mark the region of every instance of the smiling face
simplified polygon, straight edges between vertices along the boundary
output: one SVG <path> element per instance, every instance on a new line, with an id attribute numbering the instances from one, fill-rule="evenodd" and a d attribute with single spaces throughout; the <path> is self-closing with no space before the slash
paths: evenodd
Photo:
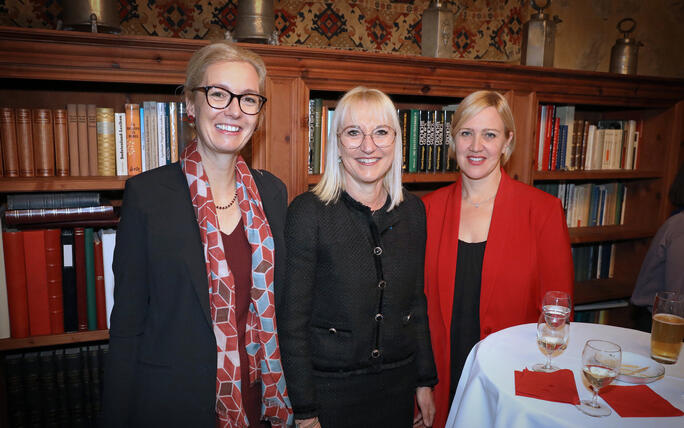
<path id="1" fill-rule="evenodd" d="M 210 153 L 236 155 L 247 143 L 251 137 L 256 127 L 259 115 L 248 115 L 242 112 L 235 97 L 225 109 L 215 109 L 208 105 L 204 91 L 193 91 L 187 100 L 187 110 L 189 115 L 195 116 L 195 126 L 197 131 L 198 149 L 202 155 Z M 217 86 L 228 90 L 237 95 L 248 93 L 259 94 L 259 79 L 255 68 L 246 62 L 223 61 L 214 63 L 208 66 L 200 86 Z"/>
<path id="2" fill-rule="evenodd" d="M 372 132 L 385 127 L 391 127 L 390 123 L 383 121 L 377 109 L 361 101 L 358 105 L 352 107 L 353 111 L 348 114 L 340 124 L 339 129 L 340 136 L 339 145 L 339 153 L 342 165 L 345 171 L 345 183 L 348 190 L 352 187 L 364 187 L 370 184 L 379 184 L 388 172 L 393 163 L 395 148 L 395 141 L 382 148 L 376 145 L 371 137 Z M 342 131 L 354 126 L 361 133 L 366 134 L 358 147 L 353 149 L 346 147 L 343 140 Z"/>
<path id="3" fill-rule="evenodd" d="M 512 138 L 512 132 L 506 135 L 504 123 L 495 107 L 487 107 L 464 123 L 460 129 L 456 130 L 454 137 L 456 152 L 456 160 L 461 171 L 466 177 L 472 180 L 486 179 L 495 171 L 500 170 L 502 153 L 510 143 Z"/>

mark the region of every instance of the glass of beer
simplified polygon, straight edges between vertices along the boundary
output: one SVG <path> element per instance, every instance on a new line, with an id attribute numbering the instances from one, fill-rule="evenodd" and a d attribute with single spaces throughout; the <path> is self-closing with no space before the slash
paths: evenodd
<path id="1" fill-rule="evenodd" d="M 652 312 L 653 318 L 651 336 L 651 357 L 658 362 L 665 364 L 672 364 L 676 363 L 682 344 L 682 340 L 684 337 L 684 295 L 674 292 L 657 292 L 656 294 Z"/>

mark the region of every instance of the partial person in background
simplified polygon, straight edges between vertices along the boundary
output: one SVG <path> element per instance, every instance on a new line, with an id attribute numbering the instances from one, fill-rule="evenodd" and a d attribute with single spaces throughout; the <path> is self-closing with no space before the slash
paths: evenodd
<path id="1" fill-rule="evenodd" d="M 252 52 L 222 41 L 204 47 L 194 54 L 188 64 L 184 93 L 189 117 L 193 118 L 198 137 L 181 154 L 180 162 L 146 172 L 127 180 L 114 257 L 115 303 L 111 317 L 110 348 L 105 371 L 102 426 L 111 427 L 254 427 L 283 426 L 293 420 L 281 366 L 274 311 L 274 288 L 281 284 L 285 271 L 284 229 L 288 194 L 283 183 L 269 172 L 250 169 L 240 155 L 256 128 L 266 99 L 263 95 L 266 69 L 262 59 Z"/>
<path id="2" fill-rule="evenodd" d="M 559 199 L 509 177 L 502 167 L 512 154 L 515 144 L 515 127 L 512 113 L 504 97 L 493 91 L 478 91 L 465 98 L 454 114 L 451 131 L 453 138 L 449 153 L 456 161 L 461 172 L 459 180 L 424 197 L 427 217 L 427 240 L 425 270 L 425 283 L 432 344 L 440 382 L 434 390 L 437 412 L 434 427 L 443 427 L 466 359 L 472 347 L 481 339 L 494 332 L 518 324 L 537 322 L 541 309 L 541 300 L 546 291 L 557 290 L 573 295 L 574 275 L 569 237 L 562 205 Z"/>
<path id="3" fill-rule="evenodd" d="M 672 291 L 684 294 L 684 164 L 682 164 L 670 188 L 669 197 L 670 201 L 674 207 L 673 213 L 658 230 L 652 241 L 641 267 L 631 299 L 632 304 L 643 309 L 638 310 L 637 321 L 638 328 L 650 332 L 652 308 L 656 292 L 661 291 Z"/>
<path id="4" fill-rule="evenodd" d="M 396 109 L 388 96 L 378 90 L 357 87 L 344 95 L 337 105 L 327 144 L 325 170 L 321 181 L 314 189 L 295 198 L 288 209 L 286 235 L 288 256 L 285 286 L 277 290 L 277 313 L 285 374 L 298 427 L 315 428 L 383 427 L 408 428 L 414 424 L 414 396 L 419 410 L 415 426 L 430 426 L 435 412 L 431 388 L 437 381 L 429 335 L 423 281 L 425 238 L 424 208 L 419 198 L 403 190 L 401 179 L 401 136 Z"/>

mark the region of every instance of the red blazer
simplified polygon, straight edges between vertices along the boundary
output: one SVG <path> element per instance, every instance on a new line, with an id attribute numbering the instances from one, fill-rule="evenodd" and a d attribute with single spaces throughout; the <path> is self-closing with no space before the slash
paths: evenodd
<path id="1" fill-rule="evenodd" d="M 537 321 L 540 312 L 541 298 L 547 290 L 558 290 L 573 294 L 574 274 L 569 237 L 564 214 L 560 200 L 542 191 L 511 179 L 502 169 L 502 178 L 496 195 L 483 262 L 480 302 L 480 338 L 510 326 Z M 461 180 L 423 197 L 427 215 L 427 233 L 425 271 L 425 292 L 427 297 L 430 332 L 434 355 L 440 381 L 434 390 L 437 412 L 434 427 L 441 428 L 445 424 L 450 405 L 448 401 L 450 377 L 450 335 L 461 207 Z M 523 346 L 535 346 L 531 343 Z"/>

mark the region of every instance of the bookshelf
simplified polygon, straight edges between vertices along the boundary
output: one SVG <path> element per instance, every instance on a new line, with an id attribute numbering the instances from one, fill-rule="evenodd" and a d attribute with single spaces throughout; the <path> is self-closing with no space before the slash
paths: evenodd
<path id="1" fill-rule="evenodd" d="M 684 155 L 684 79 L 675 79 L 544 68 L 485 62 L 307 48 L 245 44 L 264 58 L 267 68 L 265 121 L 243 153 L 253 167 L 268 169 L 285 182 L 291 199 L 319 181 L 321 176 L 307 174 L 309 99 L 320 97 L 331 107 L 342 93 L 360 84 L 387 92 L 399 108 L 436 109 L 455 103 L 477 89 L 499 90 L 508 100 L 514 113 L 517 131 L 517 146 L 505 169 L 514 178 L 528 184 L 551 183 L 623 182 L 628 187 L 628 202 L 623 225 L 569 229 L 573 245 L 615 242 L 615 278 L 577 282 L 576 303 L 589 303 L 629 297 L 650 239 L 671 210 L 665 194 Z M 122 107 L 125 102 L 139 102 L 152 98 L 162 101 L 179 101 L 178 88 L 184 81 L 185 66 L 192 53 L 209 41 L 0 27 L 0 98 L 7 107 L 54 108 L 73 102 Z M 643 138 L 639 154 L 639 166 L 636 170 L 537 171 L 533 164 L 536 157 L 537 110 L 540 104 L 575 105 L 589 119 L 629 119 L 643 122 Z M 23 192 L 104 191 L 119 204 L 126 177 L 41 177 L 37 178 L 0 178 L 0 203 L 5 202 L 6 194 Z M 103 341 L 108 338 L 106 330 L 19 339 L 0 339 L 0 353 L 31 348 Z M 407 188 L 422 193 L 457 180 L 457 172 L 405 174 Z"/>

